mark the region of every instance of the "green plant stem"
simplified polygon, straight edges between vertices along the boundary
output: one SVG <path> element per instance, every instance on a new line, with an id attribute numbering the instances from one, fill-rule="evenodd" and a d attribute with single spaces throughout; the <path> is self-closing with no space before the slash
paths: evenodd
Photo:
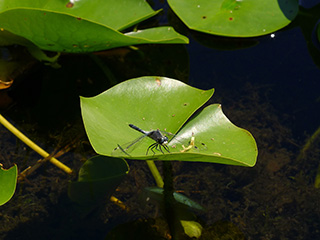
<path id="1" fill-rule="evenodd" d="M 164 189 L 163 194 L 164 202 L 165 214 L 169 227 L 170 232 L 172 237 L 172 240 L 178 240 L 181 233 L 183 233 L 183 229 L 177 215 L 176 210 L 176 201 L 173 195 L 174 191 L 173 182 L 172 169 L 172 165 L 170 161 L 163 161 L 163 167 L 164 185 Z"/>
<path id="2" fill-rule="evenodd" d="M 320 138 L 320 127 L 318 127 L 318 128 L 311 136 L 306 142 L 302 149 L 301 148 L 300 153 L 297 159 L 299 161 L 306 159 L 308 152 L 312 151 L 315 145 Z M 320 186 L 320 164 L 319 164 L 316 177 L 315 176 L 315 180 L 314 184 L 315 188 L 319 188 Z"/>
<path id="3" fill-rule="evenodd" d="M 320 164 L 319 164 L 316 177 L 315 179 L 315 183 L 314 184 L 315 188 L 320 188 Z"/>
<path id="4" fill-rule="evenodd" d="M 155 161 L 149 160 L 146 161 L 149 168 L 155 180 L 158 187 L 163 188 L 164 184 L 163 180 L 154 162 Z"/>
<path id="5" fill-rule="evenodd" d="M 40 155 L 45 158 L 49 156 L 50 154 L 45 151 L 37 145 L 22 133 L 9 122 L 0 114 L 0 123 L 4 126 L 12 133 L 17 137 L 23 142 Z M 64 171 L 69 174 L 72 174 L 72 169 L 71 169 L 65 165 L 55 158 L 53 157 L 51 157 L 49 161 L 56 166 Z"/>
<path id="6" fill-rule="evenodd" d="M 302 149 L 301 149 L 300 153 L 298 157 L 298 160 L 302 160 L 306 156 L 307 152 L 313 145 L 320 136 L 320 127 L 319 127 L 306 142 Z"/>

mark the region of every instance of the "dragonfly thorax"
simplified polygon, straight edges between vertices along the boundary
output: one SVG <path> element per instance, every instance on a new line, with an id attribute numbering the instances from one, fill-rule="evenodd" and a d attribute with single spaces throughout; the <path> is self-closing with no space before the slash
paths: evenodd
<path id="1" fill-rule="evenodd" d="M 148 137 L 152 138 L 155 141 L 159 144 L 162 145 L 164 145 L 168 143 L 168 137 L 163 135 L 158 128 L 157 130 L 149 132 Z"/>

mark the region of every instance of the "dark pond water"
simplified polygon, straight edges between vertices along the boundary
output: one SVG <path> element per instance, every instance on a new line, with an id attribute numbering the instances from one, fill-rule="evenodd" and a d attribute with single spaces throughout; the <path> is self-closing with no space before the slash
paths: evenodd
<path id="1" fill-rule="evenodd" d="M 282 117 L 285 115 L 292 120 L 283 123 L 289 124 L 291 129 L 300 137 L 305 131 L 312 133 L 318 126 L 320 119 L 320 115 L 314 113 L 320 106 L 318 88 L 319 90 L 319 67 L 314 62 L 308 50 L 306 42 L 300 29 L 298 27 L 281 32 L 276 33 L 274 37 L 268 36 L 257 39 L 257 45 L 250 48 L 232 51 L 225 51 L 209 49 L 201 45 L 192 39 L 188 50 L 190 58 L 190 84 L 203 89 L 214 87 L 222 102 L 229 98 L 234 98 L 233 92 L 236 91 L 239 97 L 246 94 L 246 84 L 250 84 L 258 93 L 263 94 L 266 99 L 277 112 L 277 115 Z M 224 95 L 219 92 L 230 91 L 229 97 Z"/>
<path id="2" fill-rule="evenodd" d="M 200 89 L 216 88 L 210 103 L 221 103 L 224 112 L 234 124 L 250 131 L 256 139 L 259 151 L 256 167 L 248 168 L 202 163 L 173 162 L 174 187 L 205 207 L 208 211 L 197 214 L 204 229 L 202 239 L 320 239 L 320 190 L 313 187 L 320 160 L 320 141 L 318 136 L 308 150 L 301 156 L 301 150 L 308 139 L 320 127 L 320 48 L 311 31 L 305 28 L 305 21 L 300 18 L 286 28 L 272 35 L 249 39 L 230 39 L 189 31 L 168 11 L 175 28 L 190 38 L 190 44 L 186 46 L 166 45 L 139 46 L 140 54 L 126 48 L 112 50 L 98 55 L 111 70 L 113 77 L 119 81 L 146 75 L 162 75 L 178 79 Z M 161 228 L 164 224 L 154 205 L 141 201 L 138 193 L 145 187 L 155 184 L 145 162 L 129 160 L 130 172 L 115 194 L 120 199 L 131 209 L 127 212 L 113 204 L 104 204 L 85 218 L 79 218 L 71 209 L 67 196 L 68 181 L 75 180 L 47 163 L 18 185 L 17 191 L 11 201 L 0 208 L 0 239 L 103 239 L 110 230 L 118 226 L 120 232 L 131 232 L 114 239 L 148 239 L 141 234 L 157 229 L 163 238 L 167 230 Z M 58 158 L 77 171 L 87 158 L 94 154 L 86 137 L 81 120 L 78 95 L 92 96 L 110 88 L 110 83 L 92 58 L 88 56 L 63 55 L 59 61 L 63 68 L 55 69 L 36 63 L 28 67 L 17 77 L 15 85 L 5 94 L 10 99 L 2 102 L 1 113 L 49 152 L 62 148 L 77 138 L 71 151 Z M 39 160 L 39 156 L 28 149 L 0 125 L 0 160 L 6 168 L 17 162 L 20 171 Z M 151 25 L 158 21 L 162 24 L 167 24 L 166 12 L 146 24 Z M 154 6 L 167 8 L 161 1 Z M 24 52 L 22 48 L 14 48 L 10 51 Z M 161 170 L 161 163 L 157 163 Z"/>

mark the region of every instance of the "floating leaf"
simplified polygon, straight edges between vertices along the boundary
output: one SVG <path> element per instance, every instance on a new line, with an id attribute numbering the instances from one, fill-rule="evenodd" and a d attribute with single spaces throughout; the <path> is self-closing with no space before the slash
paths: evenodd
<path id="1" fill-rule="evenodd" d="M 18 172 L 17 167 L 15 164 L 14 166 L 7 170 L 6 170 L 1 167 L 0 168 L 0 205 L 2 205 L 9 201 L 12 197 L 14 193 L 16 188 L 17 176 Z"/>
<path id="2" fill-rule="evenodd" d="M 115 148 L 142 136 L 142 134 L 129 127 L 128 124 L 133 124 L 147 131 L 159 129 L 176 135 L 168 145 L 171 153 L 163 154 L 159 151 L 155 151 L 155 155 L 146 155 L 147 148 L 155 141 L 147 137 L 129 156 L 125 154 L 117 156 L 135 159 L 139 159 L 194 161 L 250 166 L 255 165 L 257 154 L 257 148 L 253 137 L 249 132 L 232 124 L 223 113 L 219 104 L 211 105 L 202 111 L 184 126 L 186 122 L 196 110 L 200 108 L 213 94 L 214 90 L 202 90 L 194 88 L 176 80 L 162 77 L 142 77 L 121 83 L 95 97 L 89 98 L 81 97 L 81 105 L 83 120 L 90 141 L 97 154 L 112 156 Z M 193 137 L 195 141 L 195 145 L 189 144 Z M 185 151 L 182 145 L 187 148 Z"/>
<path id="3" fill-rule="evenodd" d="M 44 50 L 63 52 L 72 52 L 76 53 L 97 51 L 124 46 L 139 44 L 154 43 L 187 43 L 188 39 L 174 31 L 172 27 L 162 27 L 151 29 L 147 29 L 131 33 L 123 34 L 120 31 L 157 14 L 144 0 L 118 1 L 109 0 L 83 1 L 74 2 L 74 6 L 70 7 L 63 1 L 51 1 L 47 2 L 26 0 L 7 0 L 0 3 L 0 25 L 1 31 L 5 30 L 28 40 L 40 48 Z"/>
<path id="4" fill-rule="evenodd" d="M 270 0 L 268 1 L 258 0 L 185 0 L 168 0 L 169 4 L 173 10 L 189 28 L 197 31 L 224 36 L 237 37 L 250 37 L 264 35 L 278 30 L 288 25 L 296 16 L 298 12 L 298 1 L 294 0 Z"/>

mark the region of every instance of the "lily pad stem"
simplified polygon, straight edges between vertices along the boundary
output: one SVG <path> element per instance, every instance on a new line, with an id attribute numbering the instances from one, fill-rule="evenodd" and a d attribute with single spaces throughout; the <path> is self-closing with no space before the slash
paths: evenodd
<path id="1" fill-rule="evenodd" d="M 299 161 L 305 159 L 305 158 L 310 150 L 311 148 L 311 151 L 313 146 L 314 148 L 314 143 L 320 139 L 320 127 L 319 127 L 306 142 L 302 149 L 300 151 L 299 155 L 297 159 Z"/>
<path id="2" fill-rule="evenodd" d="M 164 187 L 163 195 L 165 214 L 169 228 L 172 238 L 172 240 L 179 240 L 179 236 L 184 232 L 180 222 L 177 215 L 176 208 L 176 201 L 173 195 L 174 191 L 173 182 L 172 169 L 172 165 L 170 161 L 163 161 L 163 165 Z"/>
<path id="3" fill-rule="evenodd" d="M 49 156 L 50 154 L 45 151 L 37 145 L 32 141 L 16 128 L 9 122 L 0 114 L 0 123 L 4 126 L 12 133 L 17 137 L 23 142 L 40 155 L 45 158 Z M 56 166 L 64 171 L 69 174 L 72 174 L 72 169 L 71 169 L 55 158 L 53 157 L 51 157 L 49 161 Z"/>
<path id="4" fill-rule="evenodd" d="M 311 136 L 306 142 L 305 144 L 300 151 L 300 153 L 298 157 L 297 158 L 298 161 L 301 161 L 307 159 L 308 154 L 310 154 L 310 152 L 314 151 L 320 139 L 320 127 L 318 127 L 318 128 Z M 320 164 L 319 164 L 317 173 L 314 184 L 315 188 L 320 188 Z"/>
<path id="5" fill-rule="evenodd" d="M 154 162 L 155 161 L 149 160 L 146 161 L 149 168 L 155 180 L 158 187 L 163 188 L 164 184 L 163 180 Z"/>

